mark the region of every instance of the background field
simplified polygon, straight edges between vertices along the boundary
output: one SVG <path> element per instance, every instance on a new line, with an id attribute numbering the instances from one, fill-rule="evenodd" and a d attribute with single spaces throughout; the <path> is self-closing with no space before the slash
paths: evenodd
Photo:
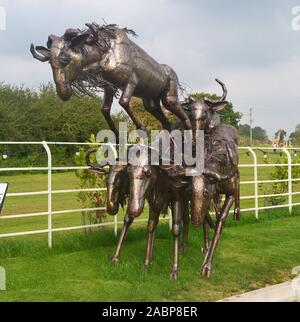
<path id="1" fill-rule="evenodd" d="M 5 175 L 0 173 L 0 182 L 9 182 L 9 193 L 22 192 L 43 191 L 47 190 L 47 173 L 13 174 Z M 8 197 L 1 215 L 6 215 L 23 214 L 35 212 L 43 212 L 47 211 L 47 195 L 40 196 Z M 0 234 L 21 231 L 47 229 L 47 217 L 41 217 L 7 220 L 0 217 Z M 79 189 L 79 182 L 73 171 L 67 172 L 53 173 L 53 190 L 74 189 Z M 82 207 L 77 198 L 77 193 L 67 193 L 63 194 L 53 194 L 53 211 L 71 209 L 80 209 Z M 53 227 L 57 228 L 71 226 L 77 226 L 81 224 L 81 213 L 73 213 L 71 214 L 59 214 L 53 216 Z M 269 180 L 274 167 L 262 167 L 258 169 L 258 180 Z M 241 181 L 253 181 L 253 168 L 241 168 Z M 248 184 L 246 185 L 241 185 L 241 196 L 254 196 L 254 184 Z M 284 163 L 284 156 L 279 154 L 274 154 L 270 153 L 268 157 L 268 162 L 272 164 L 278 162 Z M 259 191 L 260 195 L 273 193 L 271 184 L 259 184 Z M 253 162 L 252 157 L 247 155 L 244 150 L 240 152 L 240 164 L 250 164 Z M 241 208 L 254 208 L 254 199 L 241 200 Z M 259 200 L 259 207 L 269 206 L 267 199 L 263 198 Z M 257 152 L 258 157 L 258 161 L 261 165 L 266 161 L 261 152 Z M 293 192 L 300 191 L 300 183 L 293 184 Z M 300 202 L 300 195 L 296 195 L 292 197 L 294 202 Z M 118 217 L 119 221 L 123 219 L 123 211 L 121 211 Z M 107 216 L 106 221 L 113 221 L 113 218 Z M 287 204 L 287 196 L 283 203 Z M 264 216 L 264 211 L 260 216 Z M 144 217 L 148 216 L 145 213 Z"/>

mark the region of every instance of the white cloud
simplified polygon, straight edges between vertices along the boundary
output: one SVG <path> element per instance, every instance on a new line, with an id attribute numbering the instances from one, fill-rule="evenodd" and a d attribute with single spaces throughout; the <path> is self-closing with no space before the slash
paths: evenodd
<path id="1" fill-rule="evenodd" d="M 284 1 L 272 0 L 244 2 L 233 0 L 224 1 L 216 0 L 126 0 L 54 0 L 50 1 L 30 0 L 0 0 L 0 4 L 7 9 L 7 32 L 0 32 L 0 81 L 37 87 L 40 83 L 52 80 L 51 67 L 31 58 L 29 51 L 30 43 L 45 44 L 49 33 L 61 34 L 69 27 L 84 28 L 84 23 L 94 21 L 101 23 L 103 18 L 110 23 L 115 23 L 135 29 L 139 36 L 136 42 L 160 62 L 170 65 L 176 70 L 181 82 L 188 85 L 195 91 L 221 91 L 213 79 L 217 77 L 225 81 L 229 91 L 229 97 L 237 108 L 246 114 L 250 106 L 255 108 L 255 120 L 257 124 L 267 128 L 271 134 L 279 127 L 285 127 L 291 131 L 299 121 L 300 92 L 297 87 L 300 70 L 300 61 L 298 57 L 300 53 L 300 34 L 291 30 L 291 10 L 297 0 L 288 0 Z"/>

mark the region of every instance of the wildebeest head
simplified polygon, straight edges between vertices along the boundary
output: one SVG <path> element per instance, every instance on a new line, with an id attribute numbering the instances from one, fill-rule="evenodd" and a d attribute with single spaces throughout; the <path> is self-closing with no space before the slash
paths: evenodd
<path id="1" fill-rule="evenodd" d="M 49 62 L 52 68 L 54 80 L 56 85 L 56 89 L 59 96 L 62 100 L 67 100 L 72 96 L 73 92 L 71 84 L 75 81 L 82 72 L 83 68 L 87 65 L 96 61 L 98 57 L 96 51 L 91 52 L 92 47 L 88 44 L 93 41 L 93 37 L 89 30 L 85 31 L 81 31 L 78 29 L 68 29 L 63 36 L 49 35 L 47 43 L 47 47 L 39 46 L 35 47 L 32 43 L 30 50 L 34 58 L 42 62 Z"/>
<path id="2" fill-rule="evenodd" d="M 107 180 L 107 210 L 108 214 L 112 215 L 116 215 L 118 213 L 120 204 L 123 208 L 126 202 L 126 197 L 129 191 L 128 183 L 129 184 L 127 169 L 127 165 L 119 163 L 110 167 Z"/>
<path id="3" fill-rule="evenodd" d="M 99 175 L 107 175 L 107 201 L 106 203 L 107 213 L 114 216 L 118 213 L 120 204 L 123 208 L 126 202 L 126 197 L 129 192 L 128 182 L 127 164 L 118 161 L 115 165 L 110 165 L 108 171 L 103 167 L 92 163 L 90 159 L 91 154 L 97 151 L 97 149 L 88 149 L 86 156 L 86 162 L 90 167 L 90 171 L 98 174 Z"/>
<path id="4" fill-rule="evenodd" d="M 128 169 L 130 188 L 129 196 L 128 205 L 127 211 L 129 216 L 135 218 L 140 216 L 144 209 L 145 201 L 149 196 L 154 185 L 157 179 L 158 173 L 158 167 L 148 165 L 144 166 L 129 165 Z"/>
<path id="5" fill-rule="evenodd" d="M 223 97 L 219 100 L 213 100 L 206 97 L 201 99 L 196 99 L 192 96 L 189 97 L 187 101 L 183 103 L 183 107 L 188 111 L 191 121 L 193 130 L 201 130 L 208 131 L 221 123 L 218 114 L 228 103 L 226 100 L 227 92 L 226 85 L 217 79 L 215 80 L 222 86 L 223 90 Z"/>

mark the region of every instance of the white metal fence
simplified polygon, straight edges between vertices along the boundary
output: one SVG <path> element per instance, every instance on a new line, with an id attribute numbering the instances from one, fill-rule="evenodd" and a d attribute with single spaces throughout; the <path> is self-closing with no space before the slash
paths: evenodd
<path id="1" fill-rule="evenodd" d="M 299 182 L 300 178 L 292 178 L 292 167 L 299 167 L 300 163 L 292 163 L 291 151 L 296 149 L 283 148 L 279 150 L 287 156 L 287 163 L 283 164 L 270 164 L 266 163 L 258 164 L 257 150 L 274 150 L 271 148 L 262 148 L 240 147 L 239 150 L 243 150 L 253 157 L 253 163 L 249 164 L 240 164 L 239 168 L 253 168 L 253 181 L 245 181 L 241 180 L 241 185 L 254 185 L 254 195 L 250 196 L 242 196 L 241 199 L 253 199 L 255 204 L 254 208 L 241 209 L 242 212 L 254 211 L 257 220 L 260 210 L 288 208 L 291 213 L 294 206 L 299 206 L 300 203 L 293 202 L 293 196 L 300 195 L 300 192 L 293 192 L 293 182 Z M 28 218 L 46 216 L 48 217 L 48 225 L 47 229 L 0 234 L 0 238 L 12 237 L 39 234 L 48 234 L 48 246 L 52 248 L 52 240 L 54 232 L 77 230 L 85 228 L 114 225 L 114 232 L 117 234 L 118 225 L 123 223 L 118 221 L 117 215 L 114 217 L 114 221 L 98 224 L 84 225 L 59 228 L 53 228 L 53 215 L 61 214 L 65 214 L 94 211 L 99 210 L 105 210 L 105 208 L 64 209 L 66 210 L 53 211 L 52 206 L 52 196 L 55 194 L 62 194 L 75 192 L 105 191 L 105 188 L 81 189 L 52 190 L 52 175 L 53 171 L 60 171 L 73 170 L 88 169 L 88 166 L 54 167 L 52 164 L 52 156 L 50 147 L 55 145 L 89 146 L 93 143 L 63 142 L 0 142 L 0 145 L 36 145 L 43 146 L 48 158 L 48 163 L 47 167 L 22 167 L 0 168 L 0 174 L 4 172 L 27 171 L 46 171 L 48 175 L 47 191 L 8 193 L 7 197 L 33 196 L 42 195 L 47 195 L 48 201 L 48 208 L 46 212 L 40 212 L 21 214 L 0 216 L 0 220 L 10 220 L 22 218 Z M 258 169 L 261 167 L 276 167 L 280 166 L 288 168 L 288 178 L 281 180 L 258 180 Z M 288 182 L 288 192 L 280 194 L 259 195 L 259 184 L 268 183 L 276 183 Z M 276 197 L 279 196 L 288 196 L 288 204 L 259 207 L 259 198 L 265 198 Z M 146 221 L 146 219 L 140 219 L 135 222 L 141 222 Z M 93 145 L 100 145 L 96 143 Z"/>

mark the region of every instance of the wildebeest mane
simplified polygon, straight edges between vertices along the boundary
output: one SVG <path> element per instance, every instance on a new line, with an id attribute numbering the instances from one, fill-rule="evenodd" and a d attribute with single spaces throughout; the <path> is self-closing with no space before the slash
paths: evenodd
<path id="1" fill-rule="evenodd" d="M 87 44 L 92 45 L 96 45 L 101 52 L 107 52 L 110 48 L 110 43 L 111 39 L 116 39 L 117 33 L 120 30 L 132 36 L 137 37 L 135 31 L 126 27 L 122 28 L 115 24 L 105 24 L 101 26 L 95 23 L 90 24 L 86 24 L 88 29 L 81 30 L 69 29 L 64 36 L 66 40 L 70 41 L 72 36 L 74 37 L 80 34 L 89 34 L 90 36 L 87 41 Z M 71 86 L 75 94 L 82 94 L 87 95 L 91 97 L 97 97 L 96 93 L 100 90 L 103 91 L 106 87 L 112 88 L 115 92 L 115 97 L 119 97 L 119 89 L 115 85 L 108 81 L 103 78 L 101 74 L 101 69 L 99 65 L 97 65 L 94 70 L 92 69 L 82 73 L 77 79 L 71 82 Z M 84 55 L 86 50 L 83 45 L 80 49 Z"/>

